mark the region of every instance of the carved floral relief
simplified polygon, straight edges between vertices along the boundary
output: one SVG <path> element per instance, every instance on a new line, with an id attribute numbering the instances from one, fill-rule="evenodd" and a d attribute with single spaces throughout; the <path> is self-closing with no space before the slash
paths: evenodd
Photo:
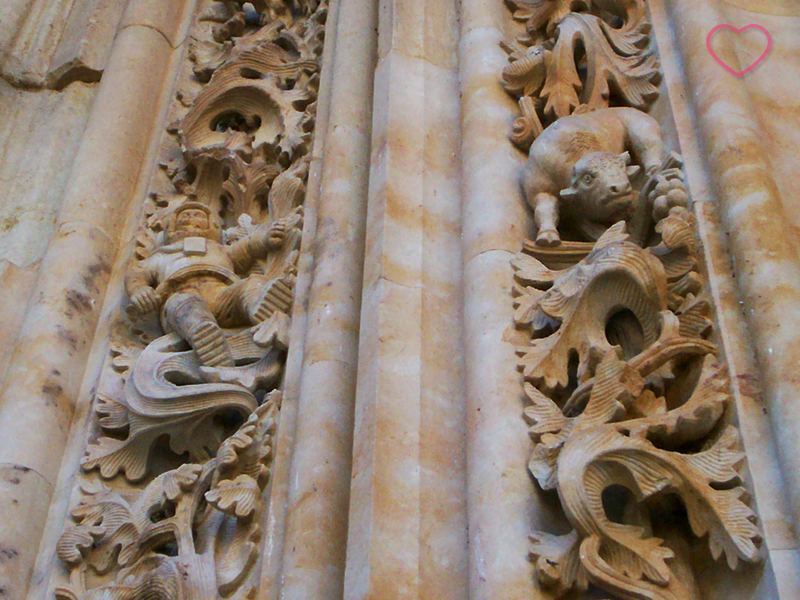
<path id="1" fill-rule="evenodd" d="M 525 21 L 525 34 L 518 40 L 504 75 L 507 91 L 519 99 L 522 113 L 509 137 L 529 154 L 520 184 L 534 216 L 536 235 L 514 259 L 515 326 L 528 341 L 517 349 L 528 405 L 524 412 L 533 445 L 528 468 L 542 490 L 554 490 L 573 530 L 563 535 L 533 532 L 530 552 L 539 586 L 558 598 L 593 587 L 624 600 L 692 600 L 702 597 L 687 550 L 689 543 L 706 543 L 713 559 L 725 559 L 730 568 L 761 560 L 761 534 L 741 477 L 744 459 L 731 410 L 730 384 L 715 343 L 712 306 L 708 299 L 681 156 L 666 149 L 658 122 L 645 112 L 656 98 L 660 72 L 648 38 L 650 28 L 642 0 L 569 1 L 551 0 L 508 0 L 516 19 Z"/>
<path id="2" fill-rule="evenodd" d="M 309 150 L 311 146 L 327 4 L 322 0 L 272 0 L 265 2 L 205 2 L 193 22 L 189 59 L 179 81 L 170 121 L 126 279 L 127 307 L 116 321 L 110 341 L 110 352 L 95 394 L 93 430 L 83 458 L 69 523 L 56 550 L 70 577 L 56 588 L 57 599 L 138 599 L 253 598 L 276 431 L 301 235 Z"/>
<path id="3" fill-rule="evenodd" d="M 581 110 L 620 106 L 629 106 L 646 111 L 657 97 L 661 74 L 658 61 L 650 44 L 651 27 L 647 18 L 645 0 L 506 0 L 514 19 L 525 24 L 525 33 L 510 44 L 504 44 L 510 63 L 503 73 L 506 91 L 519 98 L 521 115 L 514 124 L 511 141 L 526 150 L 544 128 L 555 120 Z"/>

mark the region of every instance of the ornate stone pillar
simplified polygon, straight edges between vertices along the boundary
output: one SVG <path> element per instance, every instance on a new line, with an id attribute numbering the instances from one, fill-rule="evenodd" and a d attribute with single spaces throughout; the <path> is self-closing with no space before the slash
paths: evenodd
<path id="1" fill-rule="evenodd" d="M 5 565 L 1 586 L 11 595 L 21 597 L 27 588 L 77 403 L 82 379 L 115 258 L 122 241 L 123 228 L 152 133 L 162 106 L 160 99 L 171 86 L 170 56 L 181 50 L 182 2 L 175 3 L 170 12 L 134 1 L 124 15 L 108 60 L 108 75 L 98 89 L 59 211 L 56 228 L 38 271 L 38 276 L 0 392 L 0 429 L 4 441 L 0 453 L 6 491 L 2 500 L 3 524 L 0 528 L 0 543 L 12 555 Z"/>

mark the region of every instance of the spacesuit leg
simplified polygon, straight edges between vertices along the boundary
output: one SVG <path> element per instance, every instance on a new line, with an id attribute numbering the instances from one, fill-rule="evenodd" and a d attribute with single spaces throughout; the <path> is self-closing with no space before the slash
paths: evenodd
<path id="1" fill-rule="evenodd" d="M 292 285 L 286 278 L 268 279 L 261 275 L 252 275 L 247 278 L 229 286 L 216 296 L 212 309 L 218 323 L 226 327 L 232 327 L 248 325 L 256 325 L 265 321 L 276 311 L 288 312 L 292 299 Z"/>
<path id="2" fill-rule="evenodd" d="M 196 352 L 201 363 L 206 366 L 234 366 L 234 361 L 225 337 L 214 316 L 203 298 L 189 293 L 176 293 L 169 297 L 163 307 L 163 320 L 166 329 L 178 333 Z"/>
<path id="3" fill-rule="evenodd" d="M 293 296 L 293 281 L 285 277 L 270 279 L 261 276 L 251 278 L 246 284 L 242 292 L 242 300 L 243 308 L 252 324 L 257 324 L 263 322 L 270 318 L 277 310 L 288 314 L 291 307 Z"/>

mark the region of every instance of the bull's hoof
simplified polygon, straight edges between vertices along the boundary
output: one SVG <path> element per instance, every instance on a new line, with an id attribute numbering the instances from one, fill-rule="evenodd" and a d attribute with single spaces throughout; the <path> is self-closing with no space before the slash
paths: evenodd
<path id="1" fill-rule="evenodd" d="M 556 229 L 542 229 L 538 234 L 536 240 L 536 245 L 543 247 L 554 247 L 561 244 L 561 239 Z"/>

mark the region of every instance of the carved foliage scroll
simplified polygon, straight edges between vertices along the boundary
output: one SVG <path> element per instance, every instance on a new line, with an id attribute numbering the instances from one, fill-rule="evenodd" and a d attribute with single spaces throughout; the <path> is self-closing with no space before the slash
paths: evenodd
<path id="1" fill-rule="evenodd" d="M 533 533 L 530 550 L 538 584 L 559 599 L 593 587 L 624 600 L 694 600 L 702 597 L 687 550 L 692 537 L 703 541 L 713 559 L 724 559 L 730 568 L 760 560 L 761 535 L 741 476 L 744 459 L 730 406 L 730 382 L 716 352 L 711 305 L 707 298 L 681 156 L 666 149 L 658 122 L 643 112 L 655 98 L 660 75 L 649 42 L 643 1 L 508 0 L 516 18 L 526 22 L 526 34 L 518 41 L 529 49 L 512 55 L 513 61 L 503 74 L 509 93 L 521 95 L 522 116 L 515 125 L 511 140 L 530 151 L 520 184 L 534 216 L 536 235 L 514 259 L 515 326 L 524 341 L 517 349 L 528 405 L 524 412 L 533 445 L 528 468 L 542 490 L 555 491 L 572 530 L 568 534 Z"/>
<path id="2" fill-rule="evenodd" d="M 644 0 L 506 0 L 515 19 L 525 23 L 525 32 L 512 44 L 504 44 L 510 63 L 503 73 L 506 92 L 519 99 L 522 116 L 515 122 L 511 140 L 521 148 L 526 150 L 545 126 L 558 118 L 569 115 L 576 111 L 614 106 L 630 106 L 646 111 L 658 95 L 658 85 L 661 79 L 658 61 L 650 45 L 650 24 L 647 18 Z"/>
<path id="3" fill-rule="evenodd" d="M 277 423 L 301 235 L 309 150 L 312 140 L 327 4 L 322 0 L 283 0 L 275 2 L 202 2 L 193 24 L 189 59 L 179 79 L 174 103 L 126 281 L 127 305 L 118 316 L 110 340 L 111 351 L 96 389 L 94 421 L 75 491 L 71 519 L 56 550 L 69 575 L 55 589 L 59 599 L 139 599 L 255 598 L 259 555 Z"/>

